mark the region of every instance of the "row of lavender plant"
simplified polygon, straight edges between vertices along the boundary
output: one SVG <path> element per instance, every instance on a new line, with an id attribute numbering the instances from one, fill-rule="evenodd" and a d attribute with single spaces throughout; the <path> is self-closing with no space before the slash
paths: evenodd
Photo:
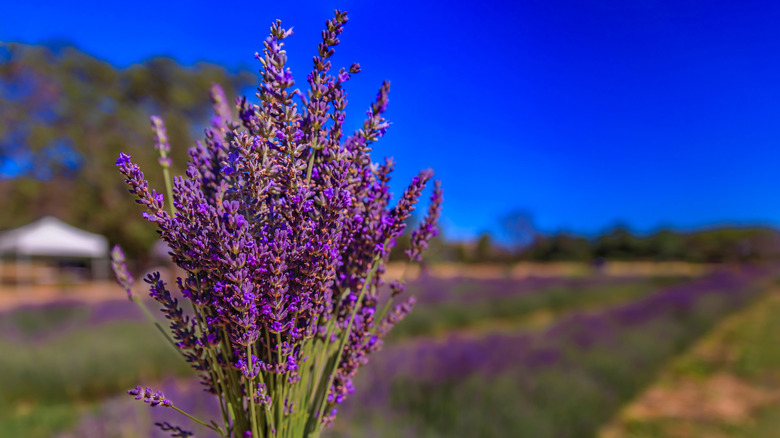
<path id="1" fill-rule="evenodd" d="M 737 310 L 767 289 L 777 272 L 767 267 L 743 267 L 722 270 L 691 282 L 666 288 L 646 297 L 591 313 L 576 313 L 562 318 L 543 331 L 496 334 L 478 338 L 468 336 L 445 339 L 425 339 L 391 346 L 382 352 L 382 360 L 373 363 L 361 377 L 366 381 L 360 383 L 368 389 L 348 406 L 347 416 L 373 417 L 378 407 L 388 416 L 387 401 L 392 399 L 395 411 L 408 425 L 410 417 L 415 419 L 421 436 L 504 436 L 517 432 L 517 436 L 550 437 L 572 437 L 591 436 L 628 400 L 653 379 L 659 368 L 729 313 Z M 363 436 L 352 431 L 348 436 Z"/>
<path id="2" fill-rule="evenodd" d="M 499 279 L 439 278 L 428 276 L 424 276 L 409 284 L 407 289 L 411 292 L 415 292 L 418 299 L 419 304 L 428 303 L 433 304 L 458 302 L 464 304 L 492 299 L 511 298 L 523 295 L 544 293 L 550 289 L 571 290 L 580 290 L 622 285 L 632 284 L 648 280 L 655 280 L 663 277 L 652 278 L 627 276 L 623 277 L 594 275 L 582 277 L 530 277 L 522 279 L 503 278 Z M 665 277 L 671 279 L 676 277 Z"/>
<path id="3" fill-rule="evenodd" d="M 272 436 L 289 437 L 318 436 L 336 415 L 336 408 L 354 389 L 352 380 L 358 368 L 381 346 L 384 335 L 411 309 L 413 298 L 394 304 L 392 298 L 381 305 L 377 296 L 388 255 L 433 173 L 429 169 L 418 173 L 395 206 L 390 206 L 389 179 L 394 166 L 392 158 L 377 166 L 369 156 L 373 143 L 385 134 L 388 124 L 383 115 L 387 107 L 389 82 L 383 83 L 361 129 L 346 137 L 343 132 L 347 100 L 343 85 L 361 69 L 357 63 L 332 75 L 330 59 L 348 16 L 340 10 L 327 22 L 305 93 L 292 88 L 295 82 L 289 69 L 283 41 L 293 33 L 274 23 L 261 55 L 255 55 L 262 65 L 257 105 L 243 99 L 236 102 L 240 123 L 234 123 L 222 89 L 214 85 L 212 93 L 216 115 L 204 141 L 191 149 L 186 175 L 167 183 L 167 198 L 149 187 L 142 171 L 123 153 L 116 162 L 138 202 L 146 207 L 145 218 L 157 225 L 162 239 L 170 246 L 173 261 L 187 273 L 176 284 L 191 307 L 185 310 L 156 272 L 146 278 L 151 296 L 161 303 L 173 334 L 171 341 L 198 373 L 205 390 L 217 397 L 223 423 L 201 420 L 182 410 L 161 393 L 140 386 L 128 392 L 151 405 L 171 407 L 224 437 Z M 429 239 L 434 236 L 443 193 L 437 180 L 426 218 L 413 233 L 409 260 L 418 260 Z M 151 118 L 166 182 L 170 165 L 168 141 L 162 120 Z M 112 251 L 117 278 L 134 301 L 133 280 L 124 265 L 120 249 Z M 177 437 L 190 433 L 163 422 L 160 427 Z M 393 298 L 402 292 L 402 283 L 393 283 Z"/>
<path id="4" fill-rule="evenodd" d="M 649 282 L 647 278 L 625 277 L 594 277 L 581 278 L 541 278 L 489 280 L 457 279 L 427 277 L 407 282 L 406 291 L 417 298 L 415 316 L 423 306 L 430 312 L 438 312 L 440 302 L 467 308 L 473 303 L 529 298 L 558 291 L 569 291 L 573 294 L 582 291 L 586 293 L 604 288 L 624 286 L 628 287 Z M 48 342 L 86 326 L 95 327 L 121 321 L 143 321 L 147 319 L 137 308 L 129 307 L 121 300 L 108 300 L 91 303 L 65 298 L 38 305 L 28 305 L 13 309 L 0 311 L 0 338 L 15 342 L 30 342 L 39 343 Z M 380 288 L 379 296 L 382 300 L 393 292 L 389 286 Z M 675 280 L 675 278 L 650 279 L 650 282 Z M 400 332 L 394 329 L 393 336 L 397 336 Z M 160 279 L 167 280 L 167 276 L 163 274 Z M 161 314 L 157 319 L 165 321 Z M 153 302 L 152 298 L 147 298 L 147 302 Z"/>
<path id="5" fill-rule="evenodd" d="M 559 361 L 564 356 L 558 346 L 574 343 L 580 349 L 589 349 L 598 345 L 610 345 L 629 331 L 668 317 L 691 320 L 699 316 L 713 317 L 740 306 L 762 291 L 768 280 L 772 278 L 773 271 L 765 267 L 724 268 L 710 275 L 685 283 L 663 288 L 633 301 L 590 312 L 577 312 L 557 320 L 543 331 L 522 331 L 512 334 L 498 334 L 476 339 L 469 337 L 456 337 L 446 340 L 422 339 L 418 342 L 402 343 L 388 348 L 381 355 L 388 359 L 372 364 L 369 372 L 384 375 L 406 375 L 439 380 L 462 377 L 479 371 L 493 374 L 521 365 L 534 367 L 546 364 L 552 350 Z M 714 314 L 702 314 L 696 306 L 709 299 L 718 299 L 719 306 Z M 502 343 L 513 343 L 512 348 L 501 348 Z M 375 383 L 382 385 L 384 381 L 376 378 Z"/>

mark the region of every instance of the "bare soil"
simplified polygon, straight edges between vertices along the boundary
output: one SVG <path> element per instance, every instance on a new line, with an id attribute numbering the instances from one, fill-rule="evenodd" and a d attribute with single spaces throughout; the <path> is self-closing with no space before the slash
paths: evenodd
<path id="1" fill-rule="evenodd" d="M 437 278 L 502 279 L 510 278 L 521 279 L 532 277 L 559 278 L 583 277 L 596 274 L 620 277 L 667 276 L 700 276 L 712 270 L 715 266 L 672 262 L 666 263 L 622 262 L 609 263 L 598 269 L 588 264 L 561 262 L 559 263 L 520 263 L 510 266 L 457 264 L 453 263 L 432 265 L 423 268 L 425 274 Z M 0 277 L 0 311 L 26 306 L 44 304 L 60 300 L 71 300 L 89 302 L 126 299 L 126 294 L 113 280 L 56 282 L 50 281 L 57 276 L 48 267 L 33 265 L 19 271 L 11 264 L 5 262 Z M 397 279 L 405 272 L 404 279 L 411 280 L 419 278 L 422 272 L 419 264 L 406 267 L 406 263 L 390 263 L 386 270 L 386 278 L 390 280 Z M 15 272 L 24 272 L 23 285 L 15 285 L 16 280 L 13 276 Z M 143 283 L 139 277 L 136 282 L 136 293 L 141 291 Z M 168 283 L 180 273 L 175 273 L 168 277 Z M 41 281 L 46 284 L 35 284 Z M 166 272 L 165 268 L 159 269 Z"/>

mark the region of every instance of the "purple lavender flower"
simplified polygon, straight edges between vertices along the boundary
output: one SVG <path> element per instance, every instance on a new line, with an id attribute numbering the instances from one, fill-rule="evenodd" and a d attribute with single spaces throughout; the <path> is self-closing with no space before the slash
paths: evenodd
<path id="1" fill-rule="evenodd" d="M 391 292 L 393 296 L 399 295 L 405 291 L 405 286 L 402 282 L 398 281 L 394 281 L 389 284 L 391 291 Z"/>
<path id="2" fill-rule="evenodd" d="M 133 389 L 127 391 L 128 394 L 134 396 L 136 400 L 141 400 L 153 407 L 162 406 L 169 407 L 174 406 L 172 402 L 166 399 L 162 393 L 158 391 L 154 391 L 148 387 L 144 388 L 138 386 Z"/>
<path id="3" fill-rule="evenodd" d="M 112 249 L 110 254 L 111 262 L 111 266 L 116 276 L 117 281 L 122 288 L 127 292 L 129 299 L 133 300 L 133 294 L 132 290 L 134 286 L 134 277 L 130 274 L 126 264 L 126 258 L 121 248 L 116 244 Z"/>
<path id="4" fill-rule="evenodd" d="M 170 147 L 166 131 L 163 120 L 157 116 L 151 116 L 150 120 L 152 128 L 156 135 L 154 141 L 155 149 L 166 152 L 166 153 L 170 151 Z"/>
<path id="5" fill-rule="evenodd" d="M 441 206 L 443 199 L 443 193 L 441 189 L 440 181 L 436 181 L 433 195 L 431 196 L 429 208 L 426 216 L 420 224 L 418 228 L 412 233 L 411 240 L 411 245 L 409 249 L 405 251 L 409 258 L 416 261 L 420 261 L 422 251 L 426 249 L 431 238 L 435 237 L 438 233 L 437 225 L 441 210 Z"/>
<path id="6" fill-rule="evenodd" d="M 160 155 L 159 161 L 160 165 L 166 168 L 170 167 L 172 161 L 167 157 L 167 153 L 170 152 L 170 147 L 165 126 L 163 120 L 157 116 L 151 116 L 150 120 L 152 128 L 155 134 L 154 145 L 155 143 L 155 149 L 159 151 Z"/>
<path id="7" fill-rule="evenodd" d="M 226 129 L 225 123 L 232 121 L 231 112 L 223 89 L 217 84 L 212 84 L 210 91 L 211 100 L 213 105 L 215 115 L 213 120 L 212 127 L 218 130 L 222 130 Z"/>
<path id="8" fill-rule="evenodd" d="M 147 278 L 151 296 L 162 304 L 176 346 L 199 373 L 206 390 L 218 396 L 226 428 L 234 436 L 272 436 L 279 430 L 300 430 L 300 435 L 315 436 L 334 419 L 337 405 L 355 390 L 352 381 L 355 373 L 381 345 L 381 337 L 413 306 L 413 298 L 395 306 L 388 316 L 376 312 L 387 257 L 433 173 L 427 169 L 416 176 L 395 207 L 390 205 L 389 183 L 393 160 L 375 166 L 369 154 L 372 145 L 390 126 L 383 116 L 388 104 L 389 82 L 383 83 L 361 129 L 345 137 L 343 129 L 346 94 L 341 85 L 361 68 L 356 64 L 332 76 L 330 59 L 348 16 L 337 10 L 333 19 L 327 21 L 308 79 L 308 91 L 291 90 L 295 80 L 286 65 L 285 39 L 293 33 L 275 22 L 258 58 L 262 64 L 257 105 L 242 99 L 237 102 L 240 124 L 232 121 L 221 88 L 211 87 L 216 121 L 206 132 L 205 139 L 190 150 L 186 176 L 174 178 L 170 192 L 171 212 L 165 210 L 164 196 L 152 190 L 138 166 L 122 153 L 116 163 L 138 202 L 147 208 L 143 216 L 157 225 L 162 239 L 170 246 L 173 261 L 187 274 L 176 281 L 181 294 L 192 303 L 192 315 L 187 315 L 156 273 Z M 415 260 L 433 234 L 442 198 L 438 182 L 425 224 L 415 236 Z M 163 158 L 169 147 L 162 121 L 153 117 L 157 147 Z M 170 402 L 138 387 L 133 394 L 158 405 Z"/>
<path id="9" fill-rule="evenodd" d="M 166 431 L 171 433 L 171 438 L 185 438 L 190 437 L 194 435 L 193 433 L 185 430 L 180 427 L 172 425 L 167 422 L 158 422 L 154 424 L 159 427 L 162 431 Z"/>
<path id="10" fill-rule="evenodd" d="M 120 152 L 119 156 L 115 163 L 117 166 L 128 165 L 130 164 L 130 159 L 133 157 L 131 156 Z"/>

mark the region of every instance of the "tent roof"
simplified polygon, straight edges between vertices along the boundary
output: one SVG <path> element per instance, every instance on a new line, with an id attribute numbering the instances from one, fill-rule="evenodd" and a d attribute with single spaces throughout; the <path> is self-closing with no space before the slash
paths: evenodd
<path id="1" fill-rule="evenodd" d="M 55 217 L 45 217 L 39 220 L 16 229 L 0 233 L 0 254 L 12 253 L 33 256 L 59 256 L 82 257 L 106 257 L 108 253 L 108 242 L 106 238 L 100 235 L 87 232 L 64 223 Z"/>

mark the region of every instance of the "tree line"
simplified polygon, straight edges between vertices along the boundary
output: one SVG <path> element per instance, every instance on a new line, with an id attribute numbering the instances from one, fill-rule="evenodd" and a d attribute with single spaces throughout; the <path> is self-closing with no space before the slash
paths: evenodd
<path id="1" fill-rule="evenodd" d="M 211 116 L 209 89 L 212 83 L 222 84 L 231 102 L 241 89 L 254 83 L 255 75 L 245 72 L 231 72 L 221 66 L 205 63 L 185 67 L 168 58 L 154 58 L 127 68 L 120 69 L 69 46 L 35 46 L 11 43 L 0 45 L 0 200 L 0 230 L 21 226 L 42 216 L 52 215 L 81 228 L 107 236 L 111 242 L 120 243 L 132 257 L 144 257 L 158 237 L 140 216 L 139 208 L 130 200 L 125 183 L 113 165 L 120 151 L 127 153 L 145 170 L 152 186 L 161 189 L 163 184 L 149 122 L 151 114 L 164 117 L 172 147 L 173 175 L 183 174 L 186 151 L 202 133 Z"/>
<path id="2" fill-rule="evenodd" d="M 459 242 L 439 239 L 431 243 L 432 248 L 428 261 L 448 261 L 464 263 L 512 263 L 524 261 L 543 262 L 565 261 L 595 263 L 607 260 L 636 261 L 684 261 L 698 263 L 750 262 L 780 258 L 780 233 L 775 229 L 766 227 L 726 227 L 687 232 L 664 228 L 652 233 L 642 235 L 634 233 L 624 226 L 616 226 L 593 237 L 564 232 L 548 234 L 535 233 L 521 244 L 497 240 L 494 236 L 483 232 L 476 240 Z M 403 249 L 408 244 L 407 237 L 402 237 L 393 256 L 397 261 L 403 258 Z"/>

